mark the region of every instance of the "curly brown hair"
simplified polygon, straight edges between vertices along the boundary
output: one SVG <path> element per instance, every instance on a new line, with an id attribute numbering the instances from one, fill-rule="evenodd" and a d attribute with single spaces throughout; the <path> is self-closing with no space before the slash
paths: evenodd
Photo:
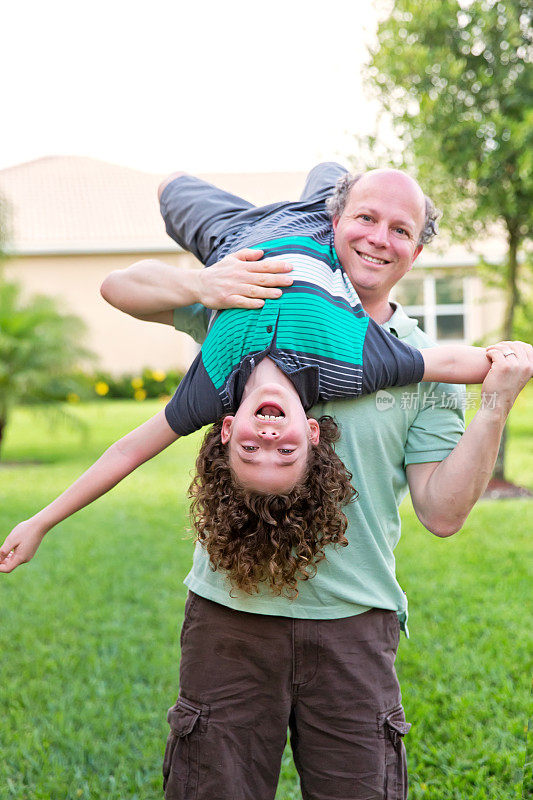
<path id="1" fill-rule="evenodd" d="M 225 571 L 233 587 L 251 594 L 259 591 L 258 582 L 265 582 L 275 594 L 295 598 L 298 594 L 297 581 L 310 579 L 316 572 L 317 564 L 325 558 L 324 548 L 329 544 L 345 546 L 349 543 L 344 535 L 348 522 L 341 508 L 358 495 L 350 483 L 352 476 L 336 453 L 333 446 L 340 436 L 338 427 L 330 416 L 319 418 L 320 436 L 318 444 L 310 447 L 307 469 L 303 479 L 287 494 L 260 494 L 246 489 L 240 485 L 230 467 L 228 446 L 221 443 L 222 419 L 215 423 L 206 433 L 196 463 L 196 473 L 188 492 L 192 499 L 191 519 L 196 531 L 196 539 L 203 544 L 210 558 L 212 570 Z"/>

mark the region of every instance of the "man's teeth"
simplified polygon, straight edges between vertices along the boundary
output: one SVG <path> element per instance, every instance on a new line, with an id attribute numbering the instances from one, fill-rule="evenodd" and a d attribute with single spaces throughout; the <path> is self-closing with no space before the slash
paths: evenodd
<path id="1" fill-rule="evenodd" d="M 388 263 L 386 260 L 380 259 L 363 253 L 359 253 L 360 256 L 364 259 L 373 263 L 379 264 L 382 265 Z"/>

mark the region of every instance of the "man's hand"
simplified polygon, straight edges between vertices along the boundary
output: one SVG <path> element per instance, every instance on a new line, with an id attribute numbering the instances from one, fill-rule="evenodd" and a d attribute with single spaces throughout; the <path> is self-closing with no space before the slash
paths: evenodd
<path id="1" fill-rule="evenodd" d="M 13 571 L 18 566 L 31 560 L 38 548 L 46 532 L 35 520 L 29 519 L 18 524 L 6 538 L 0 550 L 0 572 L 7 573 Z"/>
<path id="2" fill-rule="evenodd" d="M 519 394 L 533 375 L 533 347 L 529 344 L 518 341 L 503 341 L 491 346 L 486 349 L 486 353 L 492 364 L 482 386 L 482 408 L 492 409 L 506 417 Z"/>
<path id="3" fill-rule="evenodd" d="M 263 250 L 243 249 L 233 254 L 229 254 L 219 262 L 208 268 L 198 272 L 198 301 L 208 308 L 215 309 L 238 308 L 254 309 L 263 307 L 265 299 L 274 299 L 281 296 L 283 287 L 292 285 L 293 280 L 289 273 L 293 267 L 286 262 L 272 259 L 262 260 Z"/>

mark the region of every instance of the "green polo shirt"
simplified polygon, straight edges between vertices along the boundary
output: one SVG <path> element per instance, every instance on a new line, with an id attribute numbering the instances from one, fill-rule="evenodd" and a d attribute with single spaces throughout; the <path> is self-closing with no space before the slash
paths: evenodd
<path id="1" fill-rule="evenodd" d="M 394 550 L 400 538 L 399 505 L 407 492 L 405 467 L 409 464 L 441 461 L 453 450 L 464 431 L 464 387 L 439 383 L 420 383 L 409 386 L 391 388 L 356 399 L 334 400 L 316 405 L 311 412 L 314 417 L 326 414 L 333 416 L 341 428 L 341 439 L 336 448 L 339 455 L 353 475 L 352 483 L 359 493 L 359 499 L 344 508 L 349 522 L 346 534 L 349 544 L 343 548 L 327 547 L 325 560 L 319 564 L 317 573 L 312 579 L 298 582 L 299 595 L 293 600 L 273 595 L 266 587 L 252 596 L 231 587 L 224 573 L 212 571 L 208 557 L 200 544 L 196 545 L 192 569 L 185 580 L 186 585 L 197 594 L 235 609 L 247 612 L 299 618 L 330 619 L 351 616 L 375 607 L 396 610 L 404 630 L 407 617 L 407 597 L 396 580 Z M 392 316 L 384 327 L 415 348 L 432 346 L 433 342 L 417 326 L 416 320 L 409 319 L 398 304 Z M 175 325 L 179 330 L 187 329 L 189 312 L 183 309 L 175 312 Z"/>

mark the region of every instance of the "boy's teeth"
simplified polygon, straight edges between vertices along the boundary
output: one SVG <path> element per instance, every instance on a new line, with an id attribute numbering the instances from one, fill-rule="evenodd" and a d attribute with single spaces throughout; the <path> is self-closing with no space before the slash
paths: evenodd
<path id="1" fill-rule="evenodd" d="M 279 419 L 279 416 L 269 415 L 264 415 L 260 413 L 256 413 L 258 414 L 256 415 L 258 418 L 266 420 L 270 420 Z"/>

